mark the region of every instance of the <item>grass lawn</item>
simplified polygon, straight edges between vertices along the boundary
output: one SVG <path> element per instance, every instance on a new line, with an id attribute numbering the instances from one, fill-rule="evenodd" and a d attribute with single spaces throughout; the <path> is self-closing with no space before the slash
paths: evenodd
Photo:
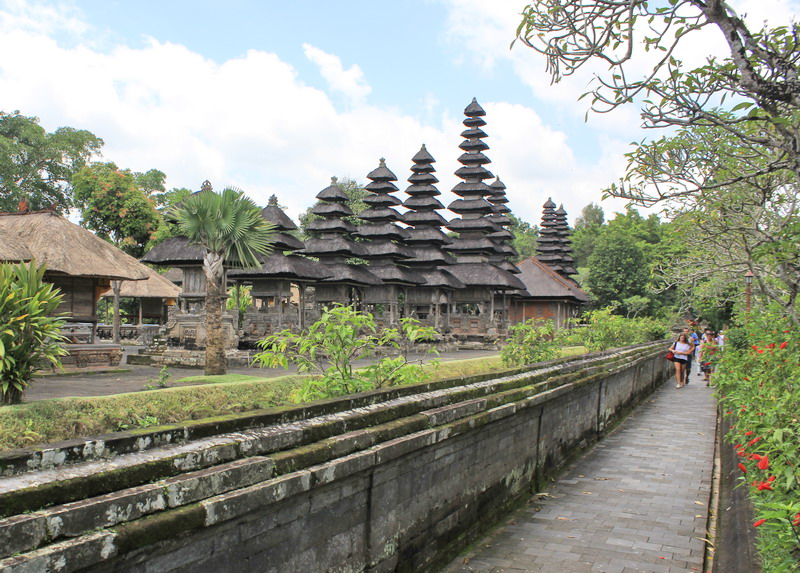
<path id="1" fill-rule="evenodd" d="M 119 431 L 182 422 L 291 404 L 291 395 L 308 377 L 301 374 L 269 378 L 236 374 L 220 376 L 195 376 L 182 378 L 174 381 L 189 385 L 107 396 L 53 399 L 0 408 L 0 451 Z M 502 371 L 506 369 L 502 364 L 498 355 L 463 360 L 433 361 L 422 366 L 426 373 L 425 381 L 434 381 Z M 580 354 L 586 350 L 581 349 L 565 349 L 564 356 Z"/>

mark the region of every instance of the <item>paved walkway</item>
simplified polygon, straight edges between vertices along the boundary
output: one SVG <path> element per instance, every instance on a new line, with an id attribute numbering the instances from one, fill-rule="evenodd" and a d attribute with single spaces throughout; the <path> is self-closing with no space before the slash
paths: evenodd
<path id="1" fill-rule="evenodd" d="M 536 496 L 491 535 L 477 544 L 472 552 L 460 557 L 445 569 L 446 573 L 488 572 L 609 573 L 669 573 L 702 571 L 705 533 L 711 485 L 715 435 L 715 401 L 710 390 L 694 372 L 688 386 L 676 390 L 673 377 L 619 427 L 567 470 L 544 495 Z"/>

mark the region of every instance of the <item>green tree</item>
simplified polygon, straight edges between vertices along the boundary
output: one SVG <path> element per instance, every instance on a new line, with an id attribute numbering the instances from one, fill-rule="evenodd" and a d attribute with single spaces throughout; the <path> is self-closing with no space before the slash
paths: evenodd
<path id="1" fill-rule="evenodd" d="M 59 357 L 65 355 L 66 351 L 60 344 L 66 340 L 60 331 L 65 321 L 59 316 L 53 316 L 62 299 L 60 292 L 49 283 L 43 282 L 45 266 L 37 267 L 33 261 L 27 264 L 14 265 L 0 262 L 0 404 L 15 404 L 21 402 L 24 393 L 32 378 L 34 372 L 47 362 L 60 367 Z"/>
<path id="2" fill-rule="evenodd" d="M 178 222 L 181 232 L 191 242 L 201 245 L 205 250 L 203 268 L 207 283 L 207 293 L 205 298 L 206 336 L 205 375 L 225 374 L 227 366 L 222 318 L 223 306 L 227 297 L 225 281 L 225 266 L 258 267 L 261 263 L 258 255 L 270 254 L 274 238 L 274 226 L 261 217 L 261 209 L 241 191 L 233 188 L 226 188 L 220 193 L 216 193 L 209 187 L 187 198 L 170 212 Z"/>
<path id="3" fill-rule="evenodd" d="M 598 238 L 596 247 L 588 262 L 589 269 L 587 281 L 597 305 L 603 307 L 622 307 L 624 299 L 635 296 L 646 296 L 650 279 L 650 266 L 644 249 L 636 242 L 631 240 L 630 235 L 620 228 L 609 228 Z"/>
<path id="4" fill-rule="evenodd" d="M 512 244 L 518 254 L 517 260 L 520 261 L 535 256 L 536 252 L 538 233 L 538 228 L 510 213 L 507 215 L 511 221 L 511 225 L 507 228 L 513 233 L 514 237 Z"/>
<path id="5" fill-rule="evenodd" d="M 800 59 L 800 26 L 797 22 L 751 31 L 730 1 L 672 0 L 667 3 L 642 1 L 596 0 L 538 0 L 525 7 L 517 36 L 523 43 L 545 56 L 553 82 L 571 74 L 592 59 L 609 65 L 607 73 L 598 75 L 591 96 L 594 111 L 606 112 L 635 101 L 642 103 L 642 117 L 646 128 L 685 128 L 684 137 L 634 144 L 626 177 L 607 192 L 645 205 L 705 189 L 716 189 L 760 175 L 790 170 L 796 178 L 800 172 L 800 91 L 797 66 Z M 704 65 L 687 68 L 675 53 L 685 38 L 714 33 L 727 44 L 727 58 L 708 57 Z M 687 177 L 694 172 L 707 173 L 702 167 L 708 160 L 718 160 L 720 152 L 731 154 L 741 160 L 738 170 L 725 173 L 725 177 Z M 737 144 L 718 149 L 709 129 L 727 133 Z M 642 69 L 637 59 L 641 50 L 656 53 L 653 65 Z"/>
<path id="6" fill-rule="evenodd" d="M 17 110 L 11 114 L 0 111 L 0 211 L 17 212 L 19 202 L 24 199 L 32 211 L 56 206 L 56 212 L 62 213 L 73 206 L 71 183 L 72 176 L 86 164 L 92 155 L 99 154 L 104 141 L 87 130 L 79 130 L 69 127 L 62 127 L 49 134 L 39 124 L 39 118 L 23 116 Z"/>
<path id="7" fill-rule="evenodd" d="M 159 226 L 160 218 L 153 204 L 136 182 L 136 177 L 128 170 L 121 170 L 112 162 L 96 163 L 83 167 L 73 178 L 75 204 L 82 209 L 81 225 L 94 231 L 98 236 L 108 240 L 134 257 L 141 257 L 147 244 Z"/>
<path id="8" fill-rule="evenodd" d="M 595 226 L 602 226 L 605 221 L 605 215 L 602 207 L 591 202 L 583 208 L 580 215 L 575 219 L 574 230 Z"/>
<path id="9" fill-rule="evenodd" d="M 576 219 L 574 227 L 570 237 L 571 245 L 575 262 L 575 267 L 578 269 L 587 267 L 589 258 L 594 250 L 596 240 L 602 231 L 605 218 L 603 210 L 600 206 L 591 203 L 582 209 L 581 214 Z"/>
<path id="10" fill-rule="evenodd" d="M 237 327 L 241 329 L 245 313 L 253 306 L 253 298 L 251 294 L 251 286 L 238 283 L 228 288 L 228 294 L 226 302 L 226 310 L 236 310 L 238 318 Z"/>
<path id="11" fill-rule="evenodd" d="M 189 188 L 173 188 L 172 190 L 161 193 L 155 193 L 149 197 L 155 202 L 156 208 L 161 217 L 161 223 L 148 245 L 148 249 L 160 243 L 168 238 L 181 235 L 177 221 L 168 214 L 183 201 L 193 193 Z"/>
<path id="12" fill-rule="evenodd" d="M 338 305 L 324 311 L 321 317 L 308 330 L 298 334 L 286 330 L 261 340 L 258 344 L 263 350 L 254 357 L 255 362 L 268 367 L 287 367 L 290 362 L 296 364 L 300 372 L 314 372 L 322 377 L 307 380 L 302 389 L 299 398 L 304 401 L 338 396 L 387 386 L 421 381 L 422 373 L 421 367 L 408 360 L 408 352 L 416 343 L 434 340 L 436 332 L 433 328 L 423 326 L 416 319 L 408 318 L 401 319 L 401 327 L 378 329 L 372 314 L 357 311 L 349 306 Z M 354 361 L 375 357 L 378 350 L 385 347 L 393 349 L 400 354 L 393 357 L 387 356 L 362 369 L 355 369 Z"/>
<path id="13" fill-rule="evenodd" d="M 157 169 L 151 169 L 146 172 L 137 172 L 133 174 L 137 187 L 144 192 L 145 196 L 152 199 L 165 193 L 166 191 L 165 185 L 166 175 L 161 171 Z"/>

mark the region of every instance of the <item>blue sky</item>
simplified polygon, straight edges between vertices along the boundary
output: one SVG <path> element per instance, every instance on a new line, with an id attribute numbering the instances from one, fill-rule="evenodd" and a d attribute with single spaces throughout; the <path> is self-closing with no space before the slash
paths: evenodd
<path id="1" fill-rule="evenodd" d="M 463 110 L 475 96 L 486 110 L 489 168 L 506 183 L 512 212 L 537 225 L 547 197 L 564 204 L 572 221 L 589 202 L 600 202 L 601 189 L 620 178 L 629 141 L 642 139 L 636 107 L 583 121 L 587 103 L 576 101 L 589 82 L 591 70 L 551 87 L 543 59 L 522 45 L 509 49 L 524 1 L 510 0 L 281 1 L 85 0 L 75 2 L 0 0 L 0 109 L 38 117 L 48 131 L 64 125 L 91 130 L 106 141 L 102 158 L 138 172 L 157 167 L 168 175 L 167 186 L 197 188 L 207 178 L 217 188 L 235 184 L 262 206 L 273 192 L 292 217 L 308 208 L 333 175 L 363 180 L 383 156 L 405 190 L 412 157 L 424 142 L 435 158 L 445 205 L 455 198 L 448 191 L 454 186 Z M 786 22 L 797 10 L 797 0 L 749 0 L 737 3 L 757 18 L 767 14 Z M 700 38 L 690 49 L 703 56 L 716 50 L 716 38 Z M 622 202 L 604 202 L 607 214 L 624 209 Z"/>

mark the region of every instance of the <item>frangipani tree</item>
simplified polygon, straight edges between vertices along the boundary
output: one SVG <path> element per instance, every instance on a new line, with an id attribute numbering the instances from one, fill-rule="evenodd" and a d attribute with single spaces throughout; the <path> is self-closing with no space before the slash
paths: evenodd
<path id="1" fill-rule="evenodd" d="M 225 274 L 225 266 L 256 267 L 262 265 L 258 255 L 270 254 L 274 238 L 274 226 L 261 216 L 261 209 L 240 190 L 229 187 L 218 193 L 214 192 L 209 184 L 205 184 L 202 191 L 187 198 L 172 211 L 182 234 L 192 242 L 205 247 L 203 268 L 207 282 L 207 290 L 205 302 L 206 314 L 206 342 L 205 375 L 225 375 L 227 366 L 222 319 L 223 306 L 227 297 Z"/>

